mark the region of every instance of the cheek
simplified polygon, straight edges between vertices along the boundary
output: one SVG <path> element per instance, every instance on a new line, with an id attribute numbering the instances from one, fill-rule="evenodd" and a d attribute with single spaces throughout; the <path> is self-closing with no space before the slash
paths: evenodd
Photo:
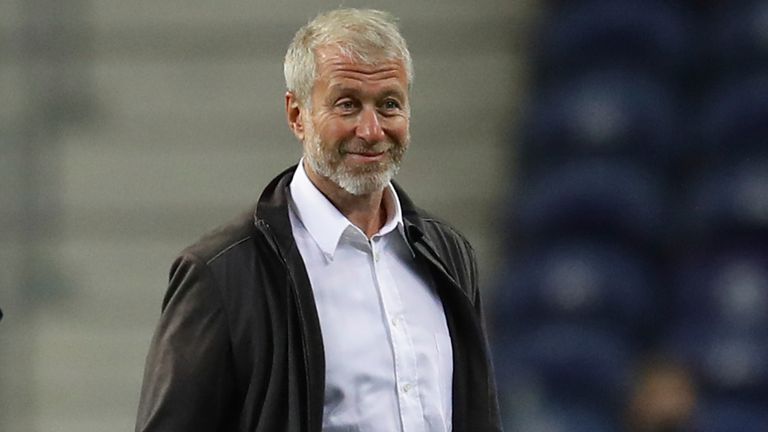
<path id="1" fill-rule="evenodd" d="M 347 140 L 354 136 L 354 125 L 344 121 L 345 120 L 335 120 L 324 123 L 319 131 L 321 137 L 324 144 L 329 145 L 333 145 Z"/>
<path id="2" fill-rule="evenodd" d="M 398 142 L 404 145 L 407 145 L 410 137 L 409 127 L 409 123 L 407 119 L 401 119 L 400 121 L 396 122 L 393 125 L 390 130 L 390 135 Z"/>

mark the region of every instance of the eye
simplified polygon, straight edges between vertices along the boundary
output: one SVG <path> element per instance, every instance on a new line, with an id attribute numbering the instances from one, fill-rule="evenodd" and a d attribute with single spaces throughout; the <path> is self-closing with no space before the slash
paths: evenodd
<path id="1" fill-rule="evenodd" d="M 335 104 L 335 108 L 341 111 L 346 112 L 350 112 L 355 110 L 356 109 L 356 105 L 354 101 L 348 99 L 344 99 L 339 101 Z"/>
<path id="2" fill-rule="evenodd" d="M 392 99 L 388 99 L 384 102 L 383 106 L 385 110 L 397 110 L 401 108 L 401 107 L 400 103 L 396 100 Z"/>

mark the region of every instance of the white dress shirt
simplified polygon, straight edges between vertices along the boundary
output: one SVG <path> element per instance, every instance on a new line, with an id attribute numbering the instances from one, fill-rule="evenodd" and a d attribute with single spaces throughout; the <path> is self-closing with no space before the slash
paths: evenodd
<path id="1" fill-rule="evenodd" d="M 384 201 L 387 217 L 385 225 L 370 239 L 339 212 L 308 178 L 301 160 L 290 185 L 291 203 L 289 212 L 293 233 L 312 286 L 324 342 L 326 371 L 323 431 L 336 432 L 450 431 L 452 408 L 452 346 L 441 301 L 435 292 L 431 278 L 417 269 L 412 252 L 405 239 L 399 200 L 391 184 L 385 189 Z"/>

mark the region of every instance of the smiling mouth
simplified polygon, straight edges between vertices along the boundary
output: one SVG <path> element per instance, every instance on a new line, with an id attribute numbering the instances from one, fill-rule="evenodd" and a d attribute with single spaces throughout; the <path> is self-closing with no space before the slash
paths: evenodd
<path id="1" fill-rule="evenodd" d="M 382 143 L 378 143 L 380 144 L 369 146 L 354 146 L 354 145 L 342 147 L 341 151 L 343 155 L 347 156 L 365 158 L 377 158 L 381 157 L 387 153 L 388 149 L 386 145 L 382 145 Z"/>
<path id="2" fill-rule="evenodd" d="M 386 153 L 385 151 L 380 152 L 345 152 L 346 157 L 351 159 L 355 161 L 364 162 L 374 162 L 379 161 L 385 157 Z"/>

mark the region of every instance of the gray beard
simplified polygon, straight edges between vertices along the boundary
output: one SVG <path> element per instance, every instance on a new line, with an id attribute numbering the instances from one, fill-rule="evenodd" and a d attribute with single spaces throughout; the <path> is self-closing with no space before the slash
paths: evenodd
<path id="1" fill-rule="evenodd" d="M 318 175 L 328 178 L 335 184 L 352 195 L 358 196 L 377 192 L 384 189 L 399 170 L 402 157 L 404 150 L 393 149 L 392 160 L 383 165 L 376 165 L 370 169 L 360 172 L 353 172 L 345 167 L 340 154 L 336 154 L 339 158 L 334 161 L 333 154 L 329 154 L 323 147 L 318 135 L 310 133 L 308 139 L 307 148 L 304 155 L 309 165 Z"/>

